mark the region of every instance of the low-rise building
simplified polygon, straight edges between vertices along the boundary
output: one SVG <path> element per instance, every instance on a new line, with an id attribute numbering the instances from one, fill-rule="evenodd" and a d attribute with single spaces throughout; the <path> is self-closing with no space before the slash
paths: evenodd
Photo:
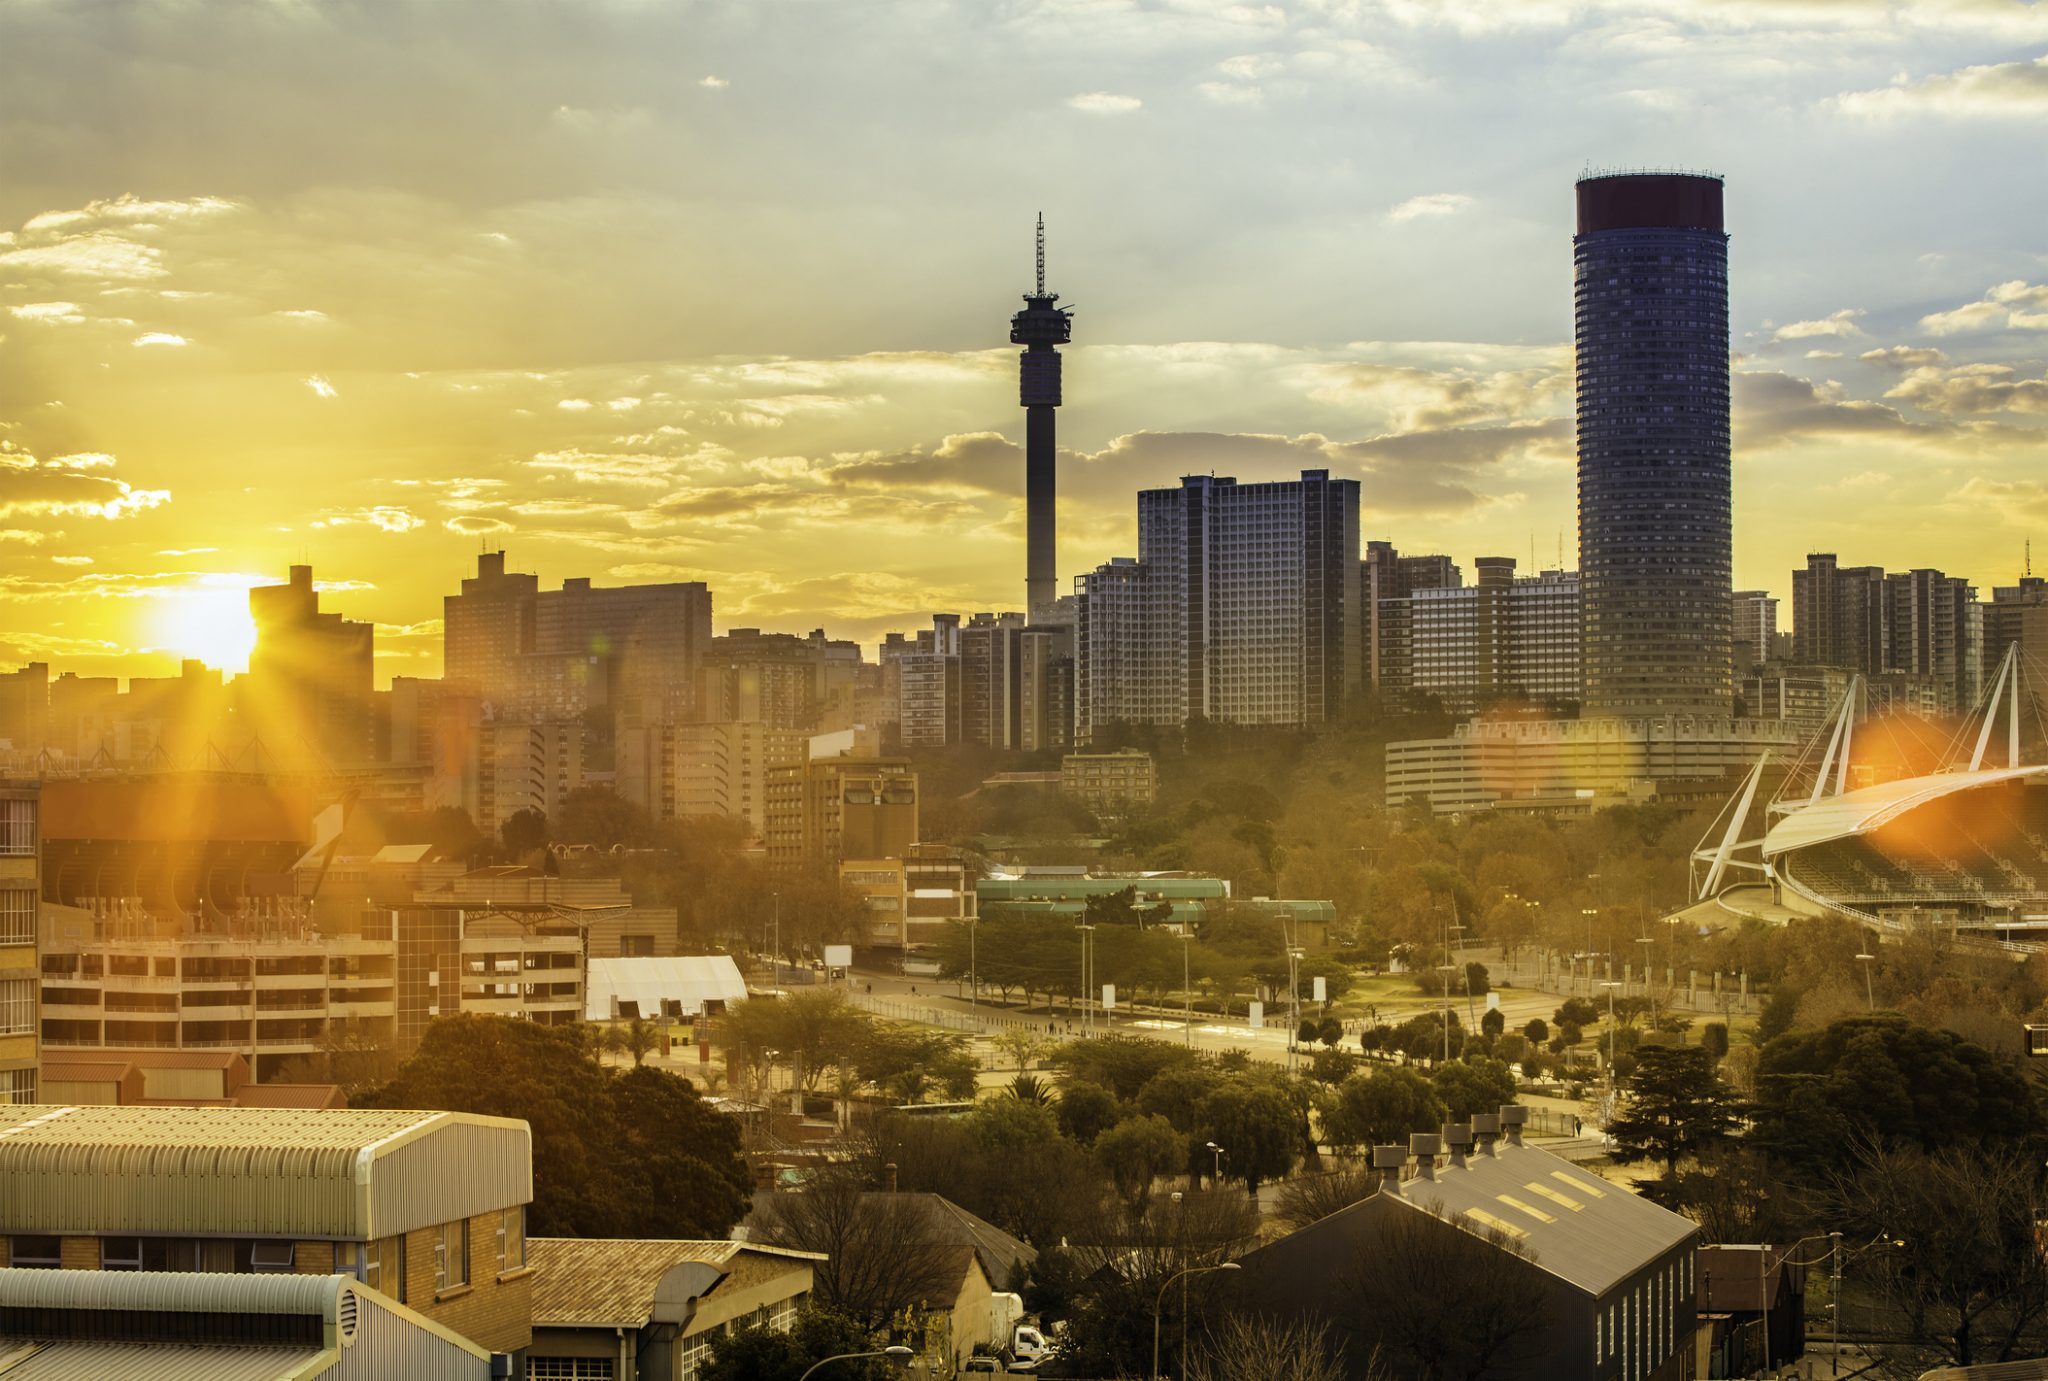
<path id="1" fill-rule="evenodd" d="M 8 1268 L 108 1271 L 346 1275 L 490 1352 L 518 1360 L 531 1341 L 531 1273 L 525 1254 L 525 1211 L 532 1198 L 531 1136 L 524 1121 L 445 1112 L 33 1105 L 0 1110 L 0 1242 Z"/>
<path id="2" fill-rule="evenodd" d="M 732 1241 L 534 1239 L 528 1245 L 534 1273 L 533 1306 L 534 1340 L 526 1372 L 531 1381 L 698 1381 L 715 1340 L 751 1326 L 786 1332 L 809 1300 L 818 1254 Z"/>
<path id="3" fill-rule="evenodd" d="M 845 859 L 901 858 L 918 838 L 919 814 L 918 777 L 907 758 L 827 757 L 770 770 L 767 786 L 765 846 L 769 865 L 783 870 L 818 869 L 832 874 Z"/>
<path id="4" fill-rule="evenodd" d="M 1068 754 L 1062 758 L 1059 781 L 1062 793 L 1099 815 L 1121 816 L 1155 803 L 1158 787 L 1156 765 L 1150 753 L 1132 748 L 1113 752 Z"/>
<path id="5" fill-rule="evenodd" d="M 38 1003 L 40 872 L 40 787 L 26 783 L 0 783 L 0 1105 L 38 1101 L 39 1035 Z"/>
<path id="6" fill-rule="evenodd" d="M 1373 1163 L 1383 1176 L 1377 1193 L 1241 1258 L 1239 1281 L 1260 1308 L 1339 1323 L 1350 1375 L 1362 1376 L 1380 1339 L 1376 1322 L 1350 1300 L 1355 1264 L 1368 1256 L 1442 1250 L 1445 1288 L 1456 1288 L 1457 1253 L 1500 1252 L 1499 1269 L 1461 1273 L 1505 1282 L 1500 1288 L 1541 1296 L 1534 1318 L 1492 1358 L 1486 1374 L 1508 1381 L 1678 1381 L 1693 1374 L 1698 1224 L 1521 1140 L 1526 1108 L 1509 1106 L 1435 1134 L 1417 1134 L 1407 1147 L 1376 1147 Z"/>
<path id="7" fill-rule="evenodd" d="M 231 1050 L 101 1050 L 70 1052 L 43 1061 L 43 1098 L 52 1103 L 98 1106 L 205 1106 L 288 1109 L 321 1109 L 346 1107 L 346 1099 L 338 1085 L 323 1083 L 253 1083 L 247 1057 Z"/>

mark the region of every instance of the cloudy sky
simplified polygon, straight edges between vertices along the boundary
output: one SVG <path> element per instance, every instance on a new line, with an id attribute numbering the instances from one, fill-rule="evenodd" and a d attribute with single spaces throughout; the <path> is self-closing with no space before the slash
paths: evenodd
<path id="1" fill-rule="evenodd" d="M 183 652 L 234 662 L 245 589 L 310 560 L 334 610 L 377 622 L 385 674 L 438 672 L 440 602 L 487 542 L 545 581 L 710 580 L 718 623 L 873 637 L 935 609 L 1017 608 L 1022 594 L 1021 433 L 1007 320 L 1029 280 L 1033 213 L 1048 215 L 1051 285 L 1079 309 L 1062 414 L 1061 578 L 1133 549 L 1133 491 L 1200 470 L 1263 479 L 1321 465 L 1363 481 L 1366 532 L 1410 550 L 1574 560 L 1569 361 L 1572 181 L 1585 167 L 1706 167 L 1728 178 L 1736 368 L 1736 582 L 1781 590 L 1807 550 L 2009 584 L 2030 534 L 2048 557 L 2048 4 L 2011 0 L 1326 0 L 1236 5 L 1203 0 L 446 0 L 10 1 L 0 24 L 0 667 L 30 657 L 89 674 L 161 674 Z"/>

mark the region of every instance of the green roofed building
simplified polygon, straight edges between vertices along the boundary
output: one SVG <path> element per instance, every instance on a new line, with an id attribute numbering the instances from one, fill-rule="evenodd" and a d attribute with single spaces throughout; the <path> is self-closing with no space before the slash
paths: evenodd
<path id="1" fill-rule="evenodd" d="M 1142 910 L 1165 904 L 1172 909 L 1167 923 L 1197 925 L 1227 909 L 1238 915 L 1255 914 L 1298 925 L 1326 926 L 1335 920 L 1335 906 L 1330 901 L 1257 899 L 1239 902 L 1231 897 L 1229 882 L 1218 878 L 1182 876 L 1051 876 L 986 878 L 976 882 L 977 914 L 985 920 L 996 914 L 1037 913 L 1076 920 L 1085 913 L 1090 899 L 1135 890 L 1134 904 Z"/>

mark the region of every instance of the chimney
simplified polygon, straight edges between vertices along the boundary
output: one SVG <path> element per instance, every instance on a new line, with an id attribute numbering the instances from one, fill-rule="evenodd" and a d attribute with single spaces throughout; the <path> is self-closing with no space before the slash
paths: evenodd
<path id="1" fill-rule="evenodd" d="M 1409 1160 L 1408 1149 L 1397 1144 L 1387 1145 L 1375 1145 L 1372 1150 L 1371 1164 L 1381 1177 L 1381 1188 L 1398 1192 Z"/>
<path id="2" fill-rule="evenodd" d="M 886 1192 L 893 1194 L 898 1192 L 898 1168 L 895 1162 L 887 1162 L 884 1167 L 884 1179 Z"/>
<path id="3" fill-rule="evenodd" d="M 1498 1115 L 1508 1146 L 1519 1147 L 1523 1145 L 1522 1133 L 1527 1117 L 1527 1108 L 1517 1105 L 1501 1105 Z"/>
<path id="4" fill-rule="evenodd" d="M 1418 1178 L 1435 1181 L 1437 1168 L 1436 1158 L 1441 1149 L 1441 1138 L 1436 1134 L 1412 1133 L 1410 1139 L 1410 1149 L 1416 1160 L 1415 1168 Z"/>
<path id="5" fill-rule="evenodd" d="M 1470 1123 L 1445 1123 L 1441 1137 L 1448 1152 L 1450 1167 L 1465 1168 L 1468 1154 L 1474 1138 Z"/>
<path id="6" fill-rule="evenodd" d="M 1476 1144 L 1476 1153 L 1483 1156 L 1497 1156 L 1496 1143 L 1499 1137 L 1501 1124 L 1499 1115 L 1480 1113 L 1471 1117 L 1471 1128 Z"/>

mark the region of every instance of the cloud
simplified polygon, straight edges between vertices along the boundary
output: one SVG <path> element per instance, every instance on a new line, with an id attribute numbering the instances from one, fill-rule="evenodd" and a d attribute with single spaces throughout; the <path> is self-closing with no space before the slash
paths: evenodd
<path id="1" fill-rule="evenodd" d="M 1507 370 L 1482 371 L 1368 363 L 1335 363 L 1310 366 L 1302 372 L 1311 382 L 1310 397 L 1363 408 L 1393 431 L 1427 430 L 1520 420 L 1543 416 L 1566 405 L 1571 382 L 1568 365 L 1540 366 Z"/>
<path id="2" fill-rule="evenodd" d="M 2048 481 L 2037 479 L 1997 480 L 1975 475 L 1961 487 L 1958 497 L 1972 513 L 1980 514 L 1988 512 L 2013 517 L 2024 517 L 2037 521 L 2048 520 Z"/>
<path id="3" fill-rule="evenodd" d="M 643 453 L 599 453 L 573 448 L 564 450 L 538 453 L 525 463 L 533 469 L 563 474 L 585 483 L 609 483 L 655 488 L 665 487 L 672 482 L 677 464 L 675 457 Z"/>
<path id="4" fill-rule="evenodd" d="M 314 520 L 310 525 L 315 528 L 330 528 L 365 525 L 390 533 L 399 534 L 413 531 L 423 526 L 425 520 L 401 506 L 379 505 L 350 510 L 331 511 Z"/>
<path id="5" fill-rule="evenodd" d="M 1949 357 L 1939 349 L 1927 347 L 1915 347 L 1899 345 L 1867 351 L 1858 356 L 1859 361 L 1888 372 L 1903 372 L 1907 370 L 1947 363 Z"/>
<path id="6" fill-rule="evenodd" d="M 1736 371 L 1732 380 L 1734 423 L 1738 448 L 1755 448 L 1802 437 L 1883 434 L 1906 436 L 1929 433 L 1933 428 L 1910 421 L 1895 409 L 1879 403 L 1848 398 L 1838 384 L 1817 385 L 1807 379 L 1771 371 Z"/>
<path id="7" fill-rule="evenodd" d="M 333 399 L 337 397 L 337 390 L 323 375 L 308 375 L 303 381 L 306 387 L 318 397 L 324 399 Z"/>
<path id="8" fill-rule="evenodd" d="M 2048 284 L 2032 285 L 2022 280 L 2012 280 L 1993 286 L 1983 298 L 1952 310 L 1921 317 L 1920 329 L 1942 336 L 2006 329 L 2015 330 L 2048 330 Z"/>
<path id="9" fill-rule="evenodd" d="M 514 531 L 514 525 L 498 518 L 475 514 L 466 514 L 445 519 L 442 525 L 446 530 L 466 535 L 477 535 Z"/>
<path id="10" fill-rule="evenodd" d="M 1848 338 L 1862 335 L 1863 331 L 1855 320 L 1865 314 L 1861 309 L 1841 309 L 1824 318 L 1813 320 L 1796 321 L 1776 328 L 1771 338 L 1774 343 L 1820 338 Z"/>
<path id="11" fill-rule="evenodd" d="M 862 487 L 944 489 L 959 493 L 1014 493 L 1019 489 L 1023 454 L 1021 447 L 996 432 L 949 435 L 932 451 L 917 449 L 885 454 L 870 453 L 848 458 L 837 458 L 822 471 L 822 476 L 829 484 Z"/>
<path id="12" fill-rule="evenodd" d="M 1143 103 L 1141 99 L 1133 96 L 1100 91 L 1076 94 L 1068 99 L 1067 105 L 1074 110 L 1093 115 L 1116 115 L 1132 113 L 1140 109 Z"/>
<path id="13" fill-rule="evenodd" d="M 153 331 L 137 336 L 132 343 L 137 347 L 183 347 L 189 343 L 186 337 L 172 333 Z"/>
<path id="14" fill-rule="evenodd" d="M 86 555 L 54 555 L 49 559 L 55 564 L 76 567 L 88 566 L 94 564 L 94 558 Z"/>
<path id="15" fill-rule="evenodd" d="M 39 545 L 52 535 L 38 530 L 18 529 L 0 529 L 0 543 L 14 543 L 24 545 Z"/>
<path id="16" fill-rule="evenodd" d="M 16 318 L 29 321 L 68 324 L 80 324 L 87 320 L 76 303 L 59 301 L 12 305 L 7 310 Z"/>
<path id="17" fill-rule="evenodd" d="M 2024 378 L 2010 365 L 1979 363 L 1952 367 L 1927 366 L 1911 369 L 1898 384 L 1888 390 L 1884 397 L 1927 411 L 1952 415 L 1982 414 L 2007 411 L 2048 416 L 2048 377 Z M 2044 450 L 2048 450 L 2048 435 L 2043 435 Z"/>
<path id="18" fill-rule="evenodd" d="M 1474 205 L 1474 199 L 1467 194 L 1444 192 L 1419 195 L 1404 201 L 1387 212 L 1386 217 L 1390 222 L 1400 223 L 1423 218 L 1434 218 L 1455 215 Z"/>
<path id="19" fill-rule="evenodd" d="M 1888 88 L 1844 93 L 1835 99 L 1835 106 L 1850 115 L 1877 120 L 1924 114 L 1952 117 L 2035 117 L 2048 112 L 2048 56 L 2033 59 L 1968 67 L 1915 80 L 1902 77 Z"/>
<path id="20" fill-rule="evenodd" d="M 706 75 L 697 82 L 698 87 L 710 90 L 725 90 L 730 84 L 727 79 L 714 75 Z"/>

